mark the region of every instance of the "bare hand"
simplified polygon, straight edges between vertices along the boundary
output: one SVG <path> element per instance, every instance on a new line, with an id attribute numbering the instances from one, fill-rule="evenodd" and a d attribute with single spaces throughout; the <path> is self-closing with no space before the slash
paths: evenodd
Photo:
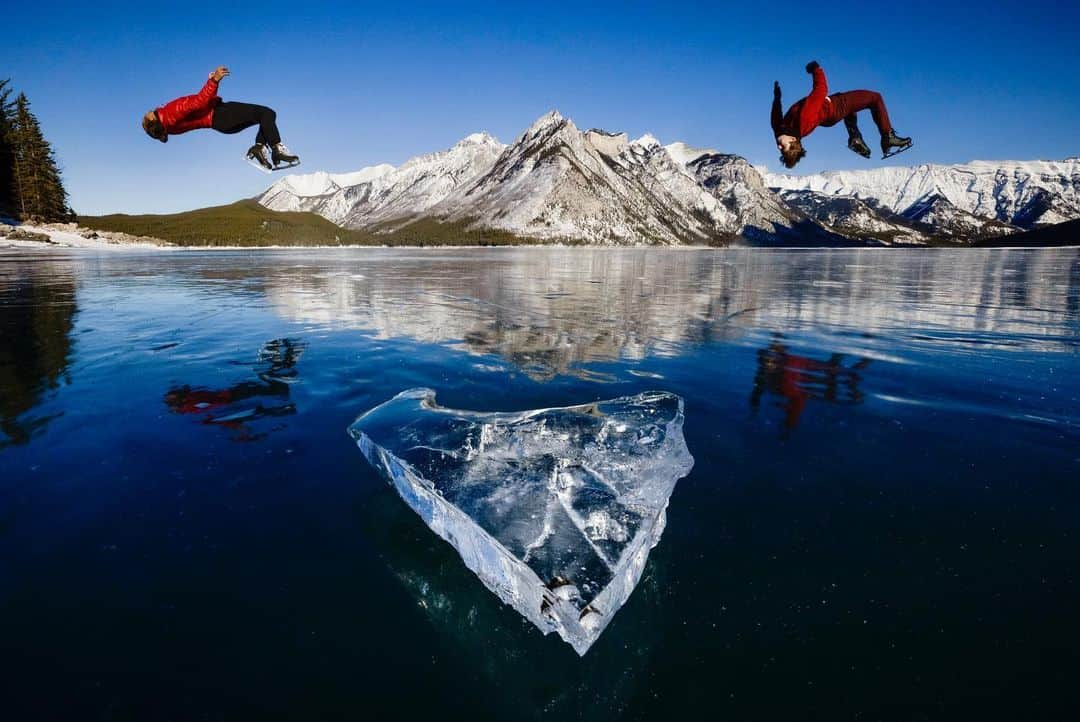
<path id="1" fill-rule="evenodd" d="M 226 76 L 230 75 L 228 68 L 224 66 L 220 66 L 214 71 L 210 75 L 211 78 L 217 82 L 220 82 Z"/>

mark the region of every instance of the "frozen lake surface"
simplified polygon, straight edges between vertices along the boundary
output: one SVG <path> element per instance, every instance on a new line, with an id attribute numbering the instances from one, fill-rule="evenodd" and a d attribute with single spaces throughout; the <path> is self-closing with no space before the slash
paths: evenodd
<path id="1" fill-rule="evenodd" d="M 1077 710 L 1070 691 L 1078 667 L 1080 520 L 1080 250 L 624 250 L 552 249 L 185 251 L 0 251 L 0 626 L 12 718 L 523 718 L 527 719 L 1032 717 Z M 694 466 L 667 499 L 666 525 L 631 594 L 583 656 L 499 600 L 366 460 L 346 430 L 361 414 L 413 388 L 433 389 L 441 406 L 481 413 L 567 407 L 661 391 L 684 400 L 682 433 Z"/>

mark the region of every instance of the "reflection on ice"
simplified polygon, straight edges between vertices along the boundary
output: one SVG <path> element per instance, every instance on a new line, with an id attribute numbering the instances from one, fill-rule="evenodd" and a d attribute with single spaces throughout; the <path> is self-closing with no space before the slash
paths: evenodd
<path id="1" fill-rule="evenodd" d="M 778 333 L 769 346 L 757 352 L 757 367 L 750 404 L 755 414 L 760 407 L 762 398 L 766 392 L 782 400 L 778 405 L 784 410 L 784 432 L 794 431 L 809 400 L 815 399 L 834 404 L 860 404 L 864 396 L 859 387 L 863 371 L 871 364 L 871 359 L 857 358 L 848 364 L 843 354 L 833 353 L 824 361 L 791 352 Z"/>
<path id="2" fill-rule="evenodd" d="M 259 352 L 256 363 L 251 365 L 256 374 L 257 380 L 246 379 L 224 388 L 193 387 L 187 384 L 170 388 L 164 396 L 164 401 L 174 413 L 191 415 L 200 419 L 201 423 L 234 430 L 235 441 L 256 441 L 265 437 L 267 432 L 254 430 L 254 422 L 263 419 L 290 416 L 296 413 L 296 405 L 290 401 L 291 385 L 298 379 L 296 365 L 307 345 L 301 340 L 285 338 L 268 341 Z"/>
<path id="3" fill-rule="evenodd" d="M 867 357 L 892 353 L 900 345 L 964 354 L 973 348 L 1070 350 L 1077 345 L 1076 321 L 1080 300 L 1080 260 L 1075 249 L 926 251 L 880 250 L 834 250 L 793 252 L 735 249 L 711 251 L 576 249 L 504 249 L 451 254 L 393 249 L 330 261 L 345 267 L 339 275 L 318 275 L 304 267 L 268 273 L 266 295 L 273 307 L 286 318 L 305 323 L 365 329 L 380 338 L 409 338 L 426 343 L 442 343 L 470 353 L 498 355 L 537 380 L 546 380 L 561 374 L 582 375 L 582 367 L 594 362 L 679 356 L 691 345 L 733 341 L 757 347 L 762 339 L 753 334 L 813 329 L 854 339 L 852 354 Z"/>
<path id="4" fill-rule="evenodd" d="M 25 258 L 18 256 L 12 261 L 0 263 L 0 451 L 10 445 L 28 444 L 34 436 L 45 431 L 54 416 L 35 413 L 34 409 L 50 391 L 70 382 L 68 374 L 74 343 L 72 337 L 77 309 L 77 284 L 72 264 L 64 260 Z"/>
<path id="5" fill-rule="evenodd" d="M 651 548 L 658 542 L 666 521 L 665 509 L 676 482 L 694 465 L 682 435 L 683 403 L 677 395 L 655 392 L 579 406 L 512 413 L 485 413 L 439 408 L 432 390 L 413 388 L 361 416 L 348 430 L 370 462 L 387 476 L 402 497 L 438 535 L 450 542 L 485 585 L 545 633 L 556 631 L 580 654 L 584 654 L 630 595 L 639 580 Z"/>

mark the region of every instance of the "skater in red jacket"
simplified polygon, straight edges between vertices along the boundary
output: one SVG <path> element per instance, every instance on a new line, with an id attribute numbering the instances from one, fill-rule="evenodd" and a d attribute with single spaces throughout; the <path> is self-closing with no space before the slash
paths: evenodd
<path id="1" fill-rule="evenodd" d="M 170 135 L 176 135 L 196 129 L 209 128 L 228 134 L 236 133 L 255 125 L 259 126 L 256 142 L 247 152 L 249 162 L 267 170 L 279 170 L 299 164 L 299 158 L 282 143 L 276 124 L 276 113 L 268 107 L 246 103 L 222 101 L 217 94 L 220 81 L 231 73 L 224 65 L 211 73 L 205 85 L 198 94 L 178 98 L 144 114 L 141 126 L 150 137 L 165 143 Z"/>
<path id="2" fill-rule="evenodd" d="M 785 115 L 782 110 L 780 83 L 774 83 L 774 97 L 771 114 L 771 122 L 783 165 L 791 169 L 806 155 L 801 140 L 819 126 L 830 127 L 843 120 L 849 135 L 848 148 L 868 159 L 872 153 L 863 139 L 857 125 L 857 113 L 868 108 L 880 133 L 883 159 L 912 147 L 912 139 L 898 137 L 893 129 L 881 94 L 867 90 L 859 90 L 829 95 L 824 71 L 815 60 L 806 65 L 806 71 L 813 76 L 813 87 L 810 95 L 794 103 Z"/>

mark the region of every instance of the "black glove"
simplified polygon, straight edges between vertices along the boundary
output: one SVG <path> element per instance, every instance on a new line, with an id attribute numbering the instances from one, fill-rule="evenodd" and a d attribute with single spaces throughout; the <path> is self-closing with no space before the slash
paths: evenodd
<path id="1" fill-rule="evenodd" d="M 778 81 L 774 81 L 774 98 L 781 99 L 781 90 Z"/>
<path id="2" fill-rule="evenodd" d="M 819 63 L 815 60 L 807 64 L 805 68 L 807 73 L 812 74 L 816 69 L 820 68 Z"/>

